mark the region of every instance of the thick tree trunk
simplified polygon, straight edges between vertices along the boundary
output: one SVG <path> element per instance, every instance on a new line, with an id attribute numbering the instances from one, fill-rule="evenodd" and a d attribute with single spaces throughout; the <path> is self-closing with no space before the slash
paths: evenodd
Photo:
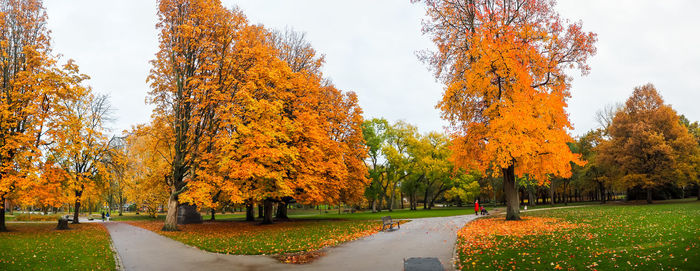
<path id="1" fill-rule="evenodd" d="M 0 232 L 6 232 L 7 230 L 5 220 L 5 205 L 6 199 L 5 201 L 4 195 L 0 195 Z"/>
<path id="2" fill-rule="evenodd" d="M 288 219 L 287 212 L 287 205 L 285 202 L 281 201 L 278 203 L 276 217 L 278 219 Z M 339 209 L 340 211 L 340 208 Z"/>
<path id="3" fill-rule="evenodd" d="M 81 204 L 81 199 L 82 191 L 75 191 L 75 196 L 76 196 L 73 219 L 72 224 L 79 224 L 79 212 Z"/>
<path id="4" fill-rule="evenodd" d="M 391 212 L 393 212 L 393 208 L 395 200 L 395 196 L 396 194 L 394 190 L 391 194 L 389 201 L 389 205 L 388 210 Z"/>
<path id="5" fill-rule="evenodd" d="M 651 188 L 647 188 L 647 195 L 646 200 L 648 204 L 651 204 L 652 202 L 652 190 Z"/>
<path id="6" fill-rule="evenodd" d="M 259 203 L 258 206 L 258 218 L 262 218 L 264 215 L 264 208 L 262 203 Z"/>
<path id="7" fill-rule="evenodd" d="M 273 204 L 272 200 L 268 198 L 264 200 L 264 214 L 262 224 L 272 224 L 273 222 Z"/>
<path id="8" fill-rule="evenodd" d="M 383 208 L 383 202 L 384 196 L 380 196 L 378 200 L 377 206 L 377 210 L 375 211 L 380 212 L 381 212 Z"/>
<path id="9" fill-rule="evenodd" d="M 601 182 L 599 182 L 599 188 L 601 195 L 601 204 L 605 204 L 606 202 L 606 197 L 605 193 L 606 193 L 604 184 Z"/>
<path id="10" fill-rule="evenodd" d="M 536 197 L 535 193 L 532 189 L 528 189 L 528 197 L 529 195 L 528 201 L 528 205 L 531 206 L 536 206 Z"/>
<path id="11" fill-rule="evenodd" d="M 376 213 L 377 211 L 377 199 L 373 199 L 375 200 L 372 200 L 371 204 L 372 208 L 372 213 Z"/>
<path id="12" fill-rule="evenodd" d="M 214 208 L 210 208 L 211 216 L 210 220 L 213 221 L 215 221 L 215 210 Z"/>
<path id="13" fill-rule="evenodd" d="M 550 184 L 550 205 L 553 206 L 554 206 L 555 202 L 554 187 L 554 181 L 552 180 Z"/>
<path id="14" fill-rule="evenodd" d="M 178 230 L 177 226 L 178 206 L 178 201 L 177 196 L 172 193 L 168 201 L 168 208 L 166 217 L 164 225 L 162 229 L 164 231 L 176 231 Z"/>
<path id="15" fill-rule="evenodd" d="M 517 190 L 514 170 L 514 166 L 512 165 L 507 168 L 502 169 L 503 173 L 504 183 L 504 193 L 506 200 L 506 220 L 520 220 L 519 209 L 518 188 Z"/>
<path id="16" fill-rule="evenodd" d="M 254 207 L 252 202 L 248 202 L 247 204 L 246 202 L 246 221 L 253 221 L 255 220 Z"/>
<path id="17" fill-rule="evenodd" d="M 123 196 L 120 195 L 119 200 L 119 214 L 117 215 L 122 216 L 123 216 L 123 212 L 124 200 Z"/>
<path id="18" fill-rule="evenodd" d="M 426 187 L 424 195 L 424 210 L 425 210 L 429 209 L 428 205 L 429 197 L 429 189 L 430 188 Z"/>

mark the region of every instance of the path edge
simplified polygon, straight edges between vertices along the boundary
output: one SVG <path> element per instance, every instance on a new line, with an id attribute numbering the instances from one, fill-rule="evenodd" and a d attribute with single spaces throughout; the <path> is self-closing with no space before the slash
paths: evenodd
<path id="1" fill-rule="evenodd" d="M 112 235 L 108 228 L 104 225 L 102 225 L 107 231 L 110 236 L 110 249 L 112 250 L 115 263 L 115 270 L 121 271 L 125 271 L 125 268 L 122 261 L 117 249 L 114 245 L 114 240 Z"/>

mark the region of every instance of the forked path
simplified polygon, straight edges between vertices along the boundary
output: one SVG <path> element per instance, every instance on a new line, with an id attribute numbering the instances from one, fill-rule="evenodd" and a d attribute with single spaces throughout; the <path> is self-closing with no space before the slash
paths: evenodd
<path id="1" fill-rule="evenodd" d="M 302 265 L 283 264 L 268 256 L 232 255 L 212 253 L 194 248 L 144 229 L 123 223 L 105 223 L 125 270 L 291 270 L 330 270 L 334 271 L 351 270 L 403 270 L 403 260 L 413 257 L 437 257 L 447 270 L 453 270 L 452 260 L 457 231 L 465 224 L 474 219 L 474 215 L 459 216 L 414 219 L 410 222 L 402 225 L 400 230 L 379 233 L 329 249 L 326 255 L 310 264 Z"/>

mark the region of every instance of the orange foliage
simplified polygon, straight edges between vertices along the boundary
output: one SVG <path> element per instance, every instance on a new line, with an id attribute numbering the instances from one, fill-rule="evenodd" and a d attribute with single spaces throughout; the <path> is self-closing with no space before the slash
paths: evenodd
<path id="1" fill-rule="evenodd" d="M 566 131 L 572 128 L 565 110 L 571 79 L 566 73 L 568 69 L 576 67 L 586 74 L 589 68 L 586 64 L 587 57 L 595 53 L 596 34 L 582 32 L 580 22 L 567 25 L 554 10 L 554 2 L 538 0 L 524 1 L 453 1 L 425 0 L 429 20 L 425 22 L 424 32 L 430 34 L 439 50 L 424 57 L 446 85 L 442 101 L 437 106 L 442 112 L 442 116 L 451 122 L 454 140 L 454 158 L 458 164 L 467 167 L 477 166 L 483 173 L 492 168 L 497 175 L 502 170 L 515 165 L 515 174 L 521 176 L 526 175 L 543 183 L 548 181 L 548 174 L 566 177 L 571 175 L 569 162 L 582 163 L 576 155 L 571 153 L 566 143 L 573 141 Z"/>
<path id="2" fill-rule="evenodd" d="M 262 26 L 250 24 L 240 10 L 227 10 L 217 1 L 160 1 L 161 50 L 153 62 L 154 69 L 149 78 L 152 85 L 151 102 L 156 105 L 153 122 L 163 127 L 160 139 L 170 149 L 165 157 L 172 170 L 164 179 L 171 188 L 171 195 L 177 200 L 215 208 L 223 201 L 238 203 L 292 197 L 302 203 L 331 203 L 359 201 L 366 183 L 365 154 L 360 126 L 363 121 L 355 93 L 344 93 L 329 84 L 318 70 L 322 61 L 308 45 L 291 46 L 288 39 L 276 39 Z M 184 11 L 175 7 L 186 6 L 191 7 Z"/>
<path id="3" fill-rule="evenodd" d="M 4 202 L 7 197 L 17 197 L 21 203 L 34 201 L 33 188 L 41 187 L 43 181 L 39 178 L 41 166 L 42 149 L 47 143 L 44 136 L 50 129 L 61 126 L 53 118 L 53 114 L 60 111 L 59 107 L 63 101 L 77 98 L 77 86 L 87 77 L 80 74 L 76 65 L 71 61 L 62 67 L 56 66 L 57 58 L 51 52 L 49 31 L 46 27 L 46 14 L 41 0 L 9 0 L 0 5 L 0 72 L 4 75 L 0 79 L 0 160 L 0 218 L 0 230 L 4 230 Z M 49 198 L 43 204 L 56 204 L 57 198 Z"/>

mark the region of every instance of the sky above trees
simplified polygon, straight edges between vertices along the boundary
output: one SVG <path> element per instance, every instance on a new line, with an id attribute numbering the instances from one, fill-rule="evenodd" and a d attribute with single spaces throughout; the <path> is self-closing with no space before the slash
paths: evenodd
<path id="1" fill-rule="evenodd" d="M 288 27 L 304 32 L 315 48 L 326 56 L 324 71 L 340 89 L 356 91 L 366 118 L 384 117 L 391 121 L 402 120 L 415 124 L 422 131 L 442 131 L 445 124 L 435 106 L 442 95 L 442 85 L 435 81 L 433 74 L 415 55 L 416 51 L 433 48 L 430 40 L 420 32 L 420 20 L 425 17 L 423 7 L 406 0 L 382 1 L 342 1 L 224 0 L 225 6 L 239 5 L 253 23 L 263 23 L 267 27 L 281 29 Z M 652 83 L 660 90 L 666 103 L 691 120 L 700 120 L 700 111 L 695 101 L 700 100 L 700 84 L 696 78 L 700 71 L 700 37 L 694 34 L 700 26 L 700 18 L 693 13 L 700 8 L 700 1 L 586 1 L 560 0 L 556 8 L 563 18 L 583 21 L 583 30 L 598 33 L 597 54 L 590 59 L 591 73 L 585 77 L 576 76 L 572 85 L 568 111 L 574 127 L 573 135 L 579 135 L 597 126 L 594 112 L 607 104 L 624 102 L 636 86 Z M 54 50 L 74 59 L 81 67 L 81 71 L 91 76 L 89 83 L 96 91 L 109 94 L 114 108 L 113 133 L 117 134 L 133 125 L 147 122 L 153 109 L 144 102 L 148 89 L 146 78 L 157 50 L 156 1 L 130 0 L 114 1 L 67 0 L 45 2 Z"/>

